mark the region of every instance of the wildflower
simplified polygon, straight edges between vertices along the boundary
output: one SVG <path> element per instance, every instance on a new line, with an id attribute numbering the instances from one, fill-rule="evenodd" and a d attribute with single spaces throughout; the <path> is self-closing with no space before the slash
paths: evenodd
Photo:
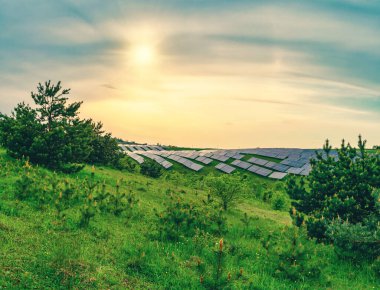
<path id="1" fill-rule="evenodd" d="M 24 168 L 29 169 L 32 167 L 29 161 L 30 160 L 26 160 L 24 167 Z"/>
<path id="2" fill-rule="evenodd" d="M 201 274 L 200 279 L 200 283 L 203 284 L 204 278 Z"/>
<path id="3" fill-rule="evenodd" d="M 227 278 L 229 282 L 231 279 L 231 274 L 232 273 L 228 272 L 228 275 Z"/>
<path id="4" fill-rule="evenodd" d="M 219 251 L 222 252 L 223 250 L 223 239 L 224 238 L 220 239 L 219 244 Z"/>

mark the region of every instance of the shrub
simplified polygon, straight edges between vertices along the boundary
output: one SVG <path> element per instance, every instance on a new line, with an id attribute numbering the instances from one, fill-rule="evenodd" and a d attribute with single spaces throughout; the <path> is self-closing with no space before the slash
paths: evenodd
<path id="1" fill-rule="evenodd" d="M 378 221 L 366 221 L 365 223 L 351 224 L 347 222 L 343 222 L 341 219 L 337 219 L 328 226 L 327 234 L 335 244 L 335 250 L 340 257 L 349 258 L 357 260 L 366 259 L 372 260 L 380 255 L 380 225 Z"/>
<path id="2" fill-rule="evenodd" d="M 210 188 L 212 194 L 219 200 L 220 204 L 226 212 L 229 207 L 234 205 L 240 198 L 244 191 L 244 187 L 242 184 L 242 180 L 237 176 L 222 175 L 218 177 L 209 177 L 207 181 Z"/>
<path id="3" fill-rule="evenodd" d="M 156 178 L 160 177 L 163 173 L 161 165 L 160 165 L 154 161 L 148 159 L 143 162 L 140 170 L 141 174 L 154 178 Z"/>
<path id="4" fill-rule="evenodd" d="M 161 237 L 166 238 L 170 240 L 177 241 L 184 237 L 192 237 L 196 235 L 198 231 L 203 231 L 215 234 L 215 233 L 220 234 L 226 230 L 226 221 L 223 212 L 211 203 L 203 207 L 184 201 L 179 195 L 171 194 L 168 203 L 166 203 L 166 209 L 162 212 L 158 212 L 155 210 L 156 215 L 159 220 L 157 224 L 157 227 Z"/>
<path id="5" fill-rule="evenodd" d="M 120 158 L 119 162 L 118 162 L 116 167 L 121 170 L 125 170 L 129 172 L 136 172 L 138 169 L 139 168 L 136 162 L 131 158 L 127 156 L 123 156 L 125 157 Z"/>
<path id="6" fill-rule="evenodd" d="M 116 216 L 119 216 L 124 213 L 129 221 L 133 214 L 133 210 L 135 206 L 138 201 L 135 196 L 132 192 L 127 193 L 123 192 L 120 192 L 120 182 L 118 182 L 116 186 L 116 190 L 115 194 L 113 194 L 109 195 L 108 209 Z"/>
<path id="7" fill-rule="evenodd" d="M 276 253 L 278 256 L 278 263 L 275 274 L 293 281 L 299 281 L 308 278 L 318 278 L 321 273 L 320 265 L 312 259 L 309 242 L 306 238 L 307 235 L 305 227 L 291 227 L 286 232 L 285 239 L 288 241 L 278 246 Z"/>
<path id="8" fill-rule="evenodd" d="M 98 212 L 97 206 L 97 202 L 93 200 L 93 196 L 90 194 L 86 199 L 80 209 L 81 216 L 80 219 L 79 226 L 84 228 L 88 227 L 91 219 L 95 217 L 97 210 Z"/>
<path id="9" fill-rule="evenodd" d="M 371 268 L 374 273 L 378 279 L 379 277 L 380 279 L 380 257 L 379 255 L 373 263 L 372 262 Z"/>
<path id="10" fill-rule="evenodd" d="M 272 208 L 275 210 L 284 210 L 288 208 L 289 206 L 289 202 L 287 196 L 280 192 L 275 192 L 275 193 L 272 198 L 271 202 L 272 204 Z"/>
<path id="11" fill-rule="evenodd" d="M 205 220 L 201 213 L 199 212 L 198 208 L 191 204 L 182 200 L 179 195 L 171 195 L 169 201 L 166 205 L 166 209 L 160 213 L 156 212 L 156 215 L 159 219 L 158 226 L 160 234 L 170 240 L 178 241 L 182 236 L 193 236 L 195 233 L 197 228 L 202 230 L 205 226 Z"/>

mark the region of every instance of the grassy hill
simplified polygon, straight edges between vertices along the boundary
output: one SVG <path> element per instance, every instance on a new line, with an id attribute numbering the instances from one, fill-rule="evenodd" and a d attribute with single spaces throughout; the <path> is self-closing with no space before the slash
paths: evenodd
<path id="1" fill-rule="evenodd" d="M 1 149 L 0 161 L 0 288 L 17 289 L 31 288 L 46 289 L 88 289 L 92 288 L 109 289 L 202 289 L 207 288 L 252 289 L 376 289 L 379 282 L 374 273 L 365 263 L 360 265 L 338 259 L 331 245 L 315 244 L 292 226 L 288 210 L 290 201 L 284 192 L 284 182 L 273 181 L 248 174 L 238 171 L 234 174 L 242 177 L 245 186 L 239 201 L 224 214 L 226 229 L 218 231 L 210 227 L 200 231 L 179 231 L 176 240 L 165 235 L 164 219 L 169 213 L 167 209 L 171 205 L 191 205 L 190 209 L 180 212 L 185 215 L 196 208 L 202 216 L 207 214 L 212 208 L 206 206 L 210 189 L 205 180 L 209 175 L 222 175 L 211 167 L 199 175 L 176 164 L 159 179 L 148 178 L 136 172 L 120 171 L 103 167 L 93 169 L 89 166 L 77 174 L 67 175 L 32 166 L 25 162 L 11 159 Z M 126 211 L 118 215 L 114 209 L 101 210 L 102 203 L 95 200 L 103 191 L 110 192 L 109 201 L 118 193 L 125 193 L 130 200 Z M 95 211 L 87 227 L 79 224 L 86 209 Z M 300 256 L 300 261 L 287 263 L 287 257 Z M 62 192 L 71 197 L 63 203 Z M 223 237 L 223 249 L 219 243 Z"/>

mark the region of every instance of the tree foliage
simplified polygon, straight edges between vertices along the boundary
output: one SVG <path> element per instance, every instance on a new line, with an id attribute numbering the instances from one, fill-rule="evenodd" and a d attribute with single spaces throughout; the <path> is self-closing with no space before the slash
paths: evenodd
<path id="1" fill-rule="evenodd" d="M 140 170 L 141 174 L 154 178 L 156 178 L 160 177 L 163 173 L 161 166 L 162 165 L 160 165 L 154 161 L 147 159 L 141 165 L 141 166 Z"/>
<path id="2" fill-rule="evenodd" d="M 242 194 L 244 189 L 240 177 L 235 176 L 223 175 L 216 177 L 209 177 L 207 182 L 213 195 L 219 200 L 221 205 L 225 211 L 231 206 L 235 204 L 238 201 Z"/>
<path id="3" fill-rule="evenodd" d="M 42 165 L 52 169 L 71 172 L 80 170 L 83 166 L 78 164 L 84 163 L 113 164 L 119 160 L 120 154 L 116 140 L 109 134 L 102 132 L 102 123 L 95 123 L 90 119 L 80 119 L 79 112 L 82 102 L 67 103 L 70 89 L 62 89 L 61 82 L 54 84 L 49 80 L 43 84 L 39 83 L 36 93 L 32 92 L 31 96 L 34 102 L 34 108 L 22 102 L 16 106 L 10 116 L 0 113 L 0 142 L 7 149 L 9 154 L 16 158 L 27 157 L 33 163 Z"/>
<path id="4" fill-rule="evenodd" d="M 316 159 L 311 161 L 312 170 L 306 182 L 289 181 L 287 189 L 289 195 L 297 201 L 292 204 L 296 207 L 293 214 L 298 225 L 306 220 L 309 235 L 320 240 L 332 240 L 339 244 L 337 240 L 339 234 L 341 242 L 354 233 L 358 239 L 354 243 L 368 243 L 369 230 L 376 230 L 376 227 L 370 227 L 369 224 L 378 224 L 380 220 L 376 204 L 378 199 L 375 195 L 376 189 L 380 187 L 380 156 L 368 153 L 365 147 L 366 143 L 359 135 L 358 150 L 343 140 L 336 159 L 331 154 L 331 146 L 327 140 L 324 146 L 324 153 L 318 154 Z M 343 221 L 343 225 L 337 225 L 336 221 Z M 357 245 L 351 248 L 363 248 Z M 329 234 L 326 233 L 330 227 Z M 363 233 L 364 229 L 368 233 Z"/>

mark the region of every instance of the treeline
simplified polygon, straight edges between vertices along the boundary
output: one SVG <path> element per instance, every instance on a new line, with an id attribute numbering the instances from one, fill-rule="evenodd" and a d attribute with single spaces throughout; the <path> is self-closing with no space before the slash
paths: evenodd
<path id="1" fill-rule="evenodd" d="M 117 139 L 113 138 L 110 133 L 104 133 L 102 123 L 97 123 L 90 119 L 80 119 L 79 112 L 82 102 L 67 103 L 70 89 L 63 89 L 60 82 L 53 84 L 50 80 L 43 84 L 39 84 L 36 92 L 30 93 L 34 103 L 33 107 L 28 104 L 20 103 L 16 106 L 10 115 L 0 114 L 0 141 L 2 146 L 6 148 L 9 155 L 15 158 L 27 158 L 34 164 L 38 164 L 51 169 L 66 172 L 76 172 L 82 169 L 84 163 L 105 165 L 120 166 L 120 161 L 123 156 L 118 147 Z"/>

